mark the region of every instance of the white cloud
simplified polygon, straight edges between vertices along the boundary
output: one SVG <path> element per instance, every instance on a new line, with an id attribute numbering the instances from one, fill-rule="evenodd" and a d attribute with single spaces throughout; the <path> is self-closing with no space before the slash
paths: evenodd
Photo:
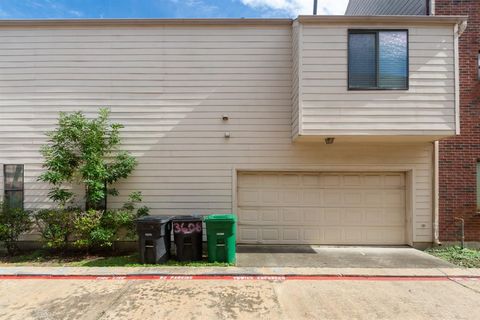
<path id="1" fill-rule="evenodd" d="M 301 15 L 311 15 L 313 12 L 313 4 L 314 0 L 240 0 L 243 4 L 256 9 L 267 10 L 272 10 L 284 12 L 292 16 Z M 322 15 L 343 15 L 349 0 L 318 0 L 317 14 Z"/>

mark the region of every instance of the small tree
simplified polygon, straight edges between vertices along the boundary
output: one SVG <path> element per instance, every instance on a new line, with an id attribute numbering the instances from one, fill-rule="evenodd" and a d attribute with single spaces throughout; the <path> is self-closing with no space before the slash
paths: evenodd
<path id="1" fill-rule="evenodd" d="M 63 207 L 74 199 L 74 193 L 67 188 L 65 184 L 82 184 L 85 189 L 85 208 L 97 208 L 102 201 L 106 198 L 107 194 L 117 195 L 117 189 L 108 187 L 120 179 L 128 177 L 135 167 L 137 163 L 136 159 L 127 152 L 118 150 L 120 142 L 120 130 L 124 125 L 109 122 L 109 110 L 102 107 L 99 111 L 98 117 L 94 119 L 88 119 L 81 111 L 70 114 L 60 113 L 58 128 L 48 133 L 49 143 L 41 148 L 41 152 L 45 160 L 43 167 L 47 169 L 39 178 L 39 180 L 51 184 L 52 188 L 48 195 L 50 199 L 58 203 Z"/>

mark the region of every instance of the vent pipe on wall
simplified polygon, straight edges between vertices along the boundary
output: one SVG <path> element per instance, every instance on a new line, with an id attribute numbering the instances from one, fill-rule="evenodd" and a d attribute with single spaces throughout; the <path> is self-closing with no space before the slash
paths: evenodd
<path id="1" fill-rule="evenodd" d="M 314 0 L 313 9 L 313 15 L 317 15 L 317 1 L 319 0 Z"/>

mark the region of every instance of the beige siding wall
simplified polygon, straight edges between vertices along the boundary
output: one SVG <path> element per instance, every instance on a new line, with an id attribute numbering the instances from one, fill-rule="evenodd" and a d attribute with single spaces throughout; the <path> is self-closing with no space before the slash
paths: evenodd
<path id="1" fill-rule="evenodd" d="M 408 27 L 409 35 L 409 53 L 410 89 L 405 91 L 348 91 L 347 77 L 348 57 L 347 47 L 348 43 L 348 29 L 368 28 L 375 29 L 388 27 L 375 25 L 370 26 L 362 25 L 345 26 L 305 24 L 303 30 L 301 77 L 303 94 L 301 95 L 302 115 L 302 135 L 323 135 L 327 134 L 342 135 L 440 135 L 444 134 L 451 135 L 455 133 L 454 47 L 453 26 L 428 26 Z M 405 27 L 396 26 L 392 28 L 407 29 Z"/>
<path id="2" fill-rule="evenodd" d="M 123 131 L 124 147 L 138 157 L 139 165 L 130 179 L 119 183 L 120 197 L 109 199 L 111 206 L 119 206 L 132 190 L 141 190 L 154 214 L 224 213 L 235 210 L 235 169 L 280 170 L 371 170 L 382 167 L 382 171 L 412 169 L 414 173 L 414 241 L 431 241 L 432 190 L 431 161 L 432 147 L 428 144 L 391 145 L 371 144 L 292 144 L 292 35 L 290 26 L 241 26 L 205 27 L 167 26 L 158 28 L 0 29 L 0 163 L 25 163 L 25 197 L 27 209 L 50 206 L 47 198 L 48 186 L 35 181 L 42 170 L 39 148 L 45 141 L 44 132 L 55 126 L 59 111 L 82 110 L 92 116 L 101 105 L 112 109 L 112 119 L 126 125 Z M 334 75 L 332 80 L 308 79 L 304 98 L 312 95 L 314 80 L 319 92 L 342 89 L 330 86 L 337 80 Z M 307 110 L 322 112 L 334 111 L 332 104 L 327 108 L 314 108 L 309 104 Z M 222 114 L 229 115 L 230 121 L 222 121 Z M 231 139 L 224 138 L 224 132 L 231 132 Z M 339 67 L 332 63 L 324 68 Z"/>

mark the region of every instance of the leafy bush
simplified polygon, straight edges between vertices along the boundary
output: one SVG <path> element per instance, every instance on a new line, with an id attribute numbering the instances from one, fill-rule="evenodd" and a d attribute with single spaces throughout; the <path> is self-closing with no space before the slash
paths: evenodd
<path id="1" fill-rule="evenodd" d="M 46 241 L 47 247 L 55 249 L 67 249 L 69 242 L 73 242 L 74 247 L 85 250 L 105 248 L 112 248 L 114 241 L 121 239 L 124 231 L 126 237 L 131 238 L 135 236 L 135 225 L 134 220 L 138 217 L 148 214 L 148 208 L 144 206 L 136 209 L 137 204 L 142 201 L 141 192 L 134 192 L 129 196 L 129 200 L 119 209 L 115 209 L 104 211 L 91 209 L 83 211 L 79 209 L 50 209 L 40 210 L 35 217 L 43 238 Z"/>
<path id="2" fill-rule="evenodd" d="M 31 213 L 25 210 L 16 208 L 9 208 L 1 202 L 0 205 L 0 241 L 3 241 L 9 255 L 13 255 L 18 251 L 18 247 L 17 243 L 18 239 L 21 234 L 30 230 L 32 225 Z"/>
<path id="3" fill-rule="evenodd" d="M 74 246 L 78 248 L 86 248 L 88 249 L 91 245 L 91 234 L 99 227 L 103 212 L 91 209 L 90 210 L 84 211 L 75 216 L 73 224 L 75 233 L 74 238 L 75 236 Z"/>
<path id="4" fill-rule="evenodd" d="M 140 192 L 133 192 L 129 197 L 129 201 L 124 204 L 121 209 L 113 209 L 102 212 L 102 211 L 89 210 L 78 216 L 75 223 L 76 237 L 75 246 L 82 249 L 103 248 L 109 248 L 113 246 L 114 241 L 122 239 L 122 230 L 126 230 L 126 238 L 132 238 L 135 234 L 135 225 L 134 220 L 138 217 L 148 214 L 148 208 L 144 206 L 135 210 L 137 204 L 143 200 Z"/>
<path id="5" fill-rule="evenodd" d="M 44 209 L 35 213 L 35 220 L 44 241 L 45 241 L 48 248 L 59 249 L 66 249 L 74 233 L 74 225 L 77 218 L 81 213 L 81 210 L 77 208 L 67 208 L 63 209 Z"/>

